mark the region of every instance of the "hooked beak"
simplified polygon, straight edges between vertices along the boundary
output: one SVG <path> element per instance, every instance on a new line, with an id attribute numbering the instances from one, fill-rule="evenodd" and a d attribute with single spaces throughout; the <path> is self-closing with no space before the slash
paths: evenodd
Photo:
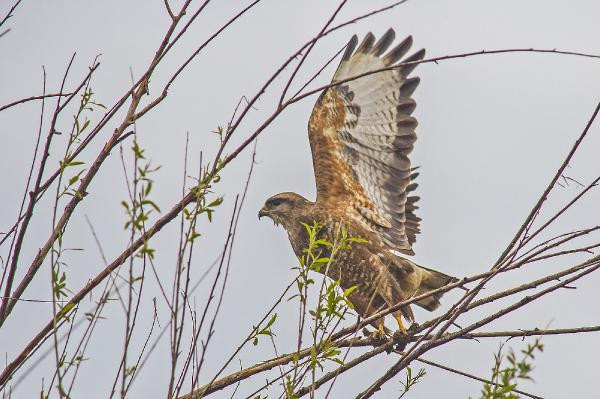
<path id="1" fill-rule="evenodd" d="M 259 219 L 264 216 L 268 216 L 268 212 L 263 208 L 259 211 L 258 216 Z"/>

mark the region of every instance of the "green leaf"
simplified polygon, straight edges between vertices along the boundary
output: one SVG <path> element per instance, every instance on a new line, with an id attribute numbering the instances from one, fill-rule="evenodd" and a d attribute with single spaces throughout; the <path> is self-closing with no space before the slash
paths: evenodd
<path id="1" fill-rule="evenodd" d="M 275 322 L 277 318 L 277 313 L 275 313 L 271 318 L 265 327 L 265 329 L 267 329 L 271 327 Z"/>
<path id="2" fill-rule="evenodd" d="M 144 154 L 143 156 L 144 151 L 137 143 L 135 140 L 134 143 L 132 147 L 132 151 L 134 152 L 134 156 L 139 159 L 145 159 Z"/>
<path id="3" fill-rule="evenodd" d="M 150 200 L 146 199 L 144 200 L 142 200 L 141 203 L 143 205 L 149 205 L 155 210 L 160 213 L 161 212 L 159 206 L 158 208 L 157 204 Z"/>
<path id="4" fill-rule="evenodd" d="M 345 290 L 344 290 L 343 294 L 346 298 L 349 295 L 359 287 L 355 285 Z"/>
<path id="5" fill-rule="evenodd" d="M 188 235 L 187 241 L 192 242 L 197 238 L 201 236 L 200 232 L 199 234 L 195 229 L 192 229 L 192 230 Z"/>
<path id="6" fill-rule="evenodd" d="M 76 161 L 66 162 L 60 161 L 60 168 L 63 170 L 68 167 L 81 165 L 85 163 L 80 161 Z"/>
<path id="7" fill-rule="evenodd" d="M 211 202 L 208 206 L 209 208 L 214 207 L 221 205 L 223 201 L 223 197 L 218 197 L 218 198 Z"/>

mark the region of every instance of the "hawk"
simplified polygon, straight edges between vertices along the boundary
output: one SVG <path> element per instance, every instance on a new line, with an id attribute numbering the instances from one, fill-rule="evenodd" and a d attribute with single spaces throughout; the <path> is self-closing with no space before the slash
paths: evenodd
<path id="1" fill-rule="evenodd" d="M 317 192 L 316 202 L 312 202 L 298 194 L 289 192 L 277 194 L 267 200 L 259 213 L 259 217 L 266 216 L 285 229 L 295 254 L 300 258 L 310 242 L 304 223 L 310 225 L 315 221 L 323 225 L 318 234 L 332 243 L 341 226 L 350 236 L 364 238 L 366 242 L 353 243 L 353 249 L 337 256 L 326 272 L 327 276 L 338 281 L 343 290 L 356 286 L 349 297 L 359 315 L 366 317 L 409 298 L 446 285 L 456 279 L 439 272 L 423 267 L 397 254 L 414 255 L 412 247 L 420 230 L 419 223 L 421 219 L 415 215 L 417 196 L 411 195 L 418 186 L 414 181 L 418 174 L 408 158 L 416 139 L 417 120 L 411 115 L 417 105 L 412 96 L 419 83 L 419 77 L 408 77 L 419 61 L 423 59 L 425 51 L 421 50 L 406 58 L 399 67 L 344 82 L 326 89 L 317 100 L 309 120 L 308 128 Z M 359 46 L 356 34 L 348 43 L 332 82 L 336 83 L 373 70 L 394 66 L 407 54 L 413 42 L 410 36 L 388 51 L 395 38 L 394 30 L 390 29 L 376 42 L 373 34 L 369 32 Z M 413 322 L 414 316 L 409 305 L 394 313 L 400 332 L 407 334 L 401 317 Z M 441 294 L 436 294 L 415 303 L 431 312 L 439 306 Z M 383 318 L 373 323 L 380 334 L 384 334 Z"/>

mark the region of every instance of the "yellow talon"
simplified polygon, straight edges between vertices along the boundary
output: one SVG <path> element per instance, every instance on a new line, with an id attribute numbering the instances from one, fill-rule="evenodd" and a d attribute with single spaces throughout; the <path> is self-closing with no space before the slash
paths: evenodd
<path id="1" fill-rule="evenodd" d="M 378 324 L 379 337 L 380 336 L 382 338 L 386 336 L 384 323 L 383 320 Z"/>
<path id="2" fill-rule="evenodd" d="M 403 335 L 408 335 L 407 331 L 403 324 L 400 314 L 394 314 L 394 318 L 395 318 L 398 324 L 399 330 Z"/>
<path id="3" fill-rule="evenodd" d="M 377 338 L 382 339 L 386 337 L 386 333 L 384 324 L 383 319 L 381 319 L 376 322 L 377 326 L 377 330 L 376 330 L 371 333 L 371 337 L 373 338 Z"/>

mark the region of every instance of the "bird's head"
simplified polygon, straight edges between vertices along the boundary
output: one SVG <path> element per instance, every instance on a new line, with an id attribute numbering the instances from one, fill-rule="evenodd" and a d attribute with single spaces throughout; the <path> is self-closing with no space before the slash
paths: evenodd
<path id="1" fill-rule="evenodd" d="M 276 225 L 280 224 L 284 227 L 288 226 L 291 221 L 301 212 L 304 207 L 310 203 L 307 199 L 295 193 L 289 192 L 283 192 L 275 195 L 266 200 L 265 204 L 260 210 L 258 214 L 259 219 L 264 216 L 271 218 Z"/>

